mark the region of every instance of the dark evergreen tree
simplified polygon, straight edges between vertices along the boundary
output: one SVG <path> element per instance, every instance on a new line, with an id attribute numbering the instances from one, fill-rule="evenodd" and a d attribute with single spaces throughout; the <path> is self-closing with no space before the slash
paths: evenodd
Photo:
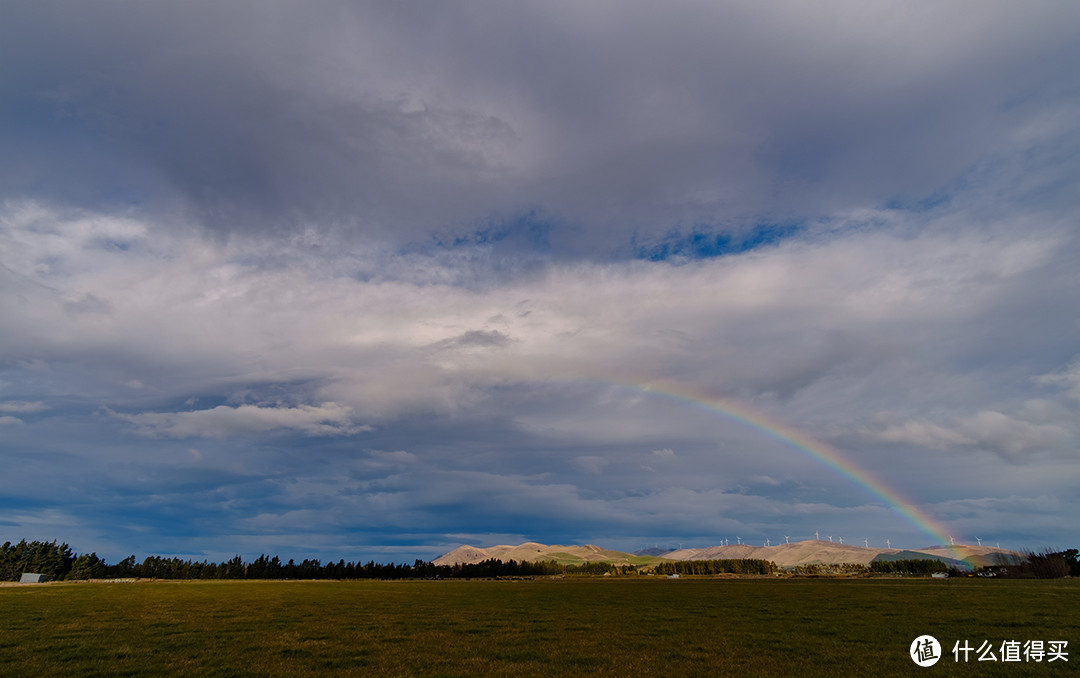
<path id="1" fill-rule="evenodd" d="M 107 570 L 105 562 L 99 558 L 94 552 L 89 554 L 83 554 L 75 558 L 73 562 L 70 570 L 66 576 L 67 579 L 77 580 L 96 579 L 105 577 Z"/>

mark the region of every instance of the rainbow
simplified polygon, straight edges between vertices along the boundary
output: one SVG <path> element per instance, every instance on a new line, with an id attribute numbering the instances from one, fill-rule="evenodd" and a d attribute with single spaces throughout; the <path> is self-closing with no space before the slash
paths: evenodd
<path id="1" fill-rule="evenodd" d="M 671 380 L 636 381 L 620 379 L 577 379 L 571 381 L 612 385 L 664 396 L 719 414 L 735 422 L 749 427 L 811 457 L 883 502 L 918 530 L 949 549 L 956 560 L 963 560 L 964 554 L 951 544 L 953 539 L 944 525 L 938 522 L 900 494 L 897 490 L 891 488 L 833 448 L 782 422 L 733 400 L 716 396 L 687 384 Z"/>

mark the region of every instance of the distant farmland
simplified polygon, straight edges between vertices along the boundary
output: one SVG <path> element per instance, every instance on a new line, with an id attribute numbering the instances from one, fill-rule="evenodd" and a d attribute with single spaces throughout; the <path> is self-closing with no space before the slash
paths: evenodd
<path id="1" fill-rule="evenodd" d="M 470 676 L 480 675 L 613 676 L 761 675 L 906 675 L 919 670 L 908 657 L 908 645 L 918 636 L 929 633 L 940 640 L 946 655 L 935 669 L 953 675 L 1056 675 L 1076 667 L 1080 655 L 1051 664 L 955 663 L 950 652 L 956 639 L 999 646 L 1002 641 L 1066 640 L 1074 653 L 1080 640 L 1080 580 L 948 580 L 674 579 L 635 576 L 504 581 L 208 582 L 72 583 L 0 588 L 0 675 L 381 675 Z"/>

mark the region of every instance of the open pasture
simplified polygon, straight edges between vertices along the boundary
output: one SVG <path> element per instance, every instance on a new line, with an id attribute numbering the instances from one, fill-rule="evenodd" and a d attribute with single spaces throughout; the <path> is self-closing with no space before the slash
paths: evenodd
<path id="1" fill-rule="evenodd" d="M 628 577 L 506 581 L 201 582 L 77 583 L 0 588 L 0 675 L 223 675 L 350 675 L 379 676 L 570 675 L 669 676 L 716 675 L 908 675 L 920 671 L 951 675 L 1058 675 L 1076 671 L 1078 663 L 1080 581 L 679 579 Z M 954 663 L 950 652 L 954 640 L 999 644 L 1004 640 L 1069 640 L 1070 661 L 1038 664 Z M 920 670 L 907 656 L 909 643 L 923 633 L 939 638 L 946 654 L 937 666 Z"/>

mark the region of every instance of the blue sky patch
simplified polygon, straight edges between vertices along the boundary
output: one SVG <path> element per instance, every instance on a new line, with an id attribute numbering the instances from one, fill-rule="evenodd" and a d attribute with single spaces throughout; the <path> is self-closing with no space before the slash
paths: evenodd
<path id="1" fill-rule="evenodd" d="M 745 252 L 777 244 L 781 241 L 798 235 L 803 229 L 801 224 L 791 223 L 789 224 L 764 224 L 756 227 L 747 233 L 738 234 L 705 230 L 695 230 L 687 234 L 677 231 L 672 231 L 656 243 L 646 244 L 635 244 L 634 253 L 635 258 L 653 261 L 667 261 L 673 259 L 708 259 Z"/>

